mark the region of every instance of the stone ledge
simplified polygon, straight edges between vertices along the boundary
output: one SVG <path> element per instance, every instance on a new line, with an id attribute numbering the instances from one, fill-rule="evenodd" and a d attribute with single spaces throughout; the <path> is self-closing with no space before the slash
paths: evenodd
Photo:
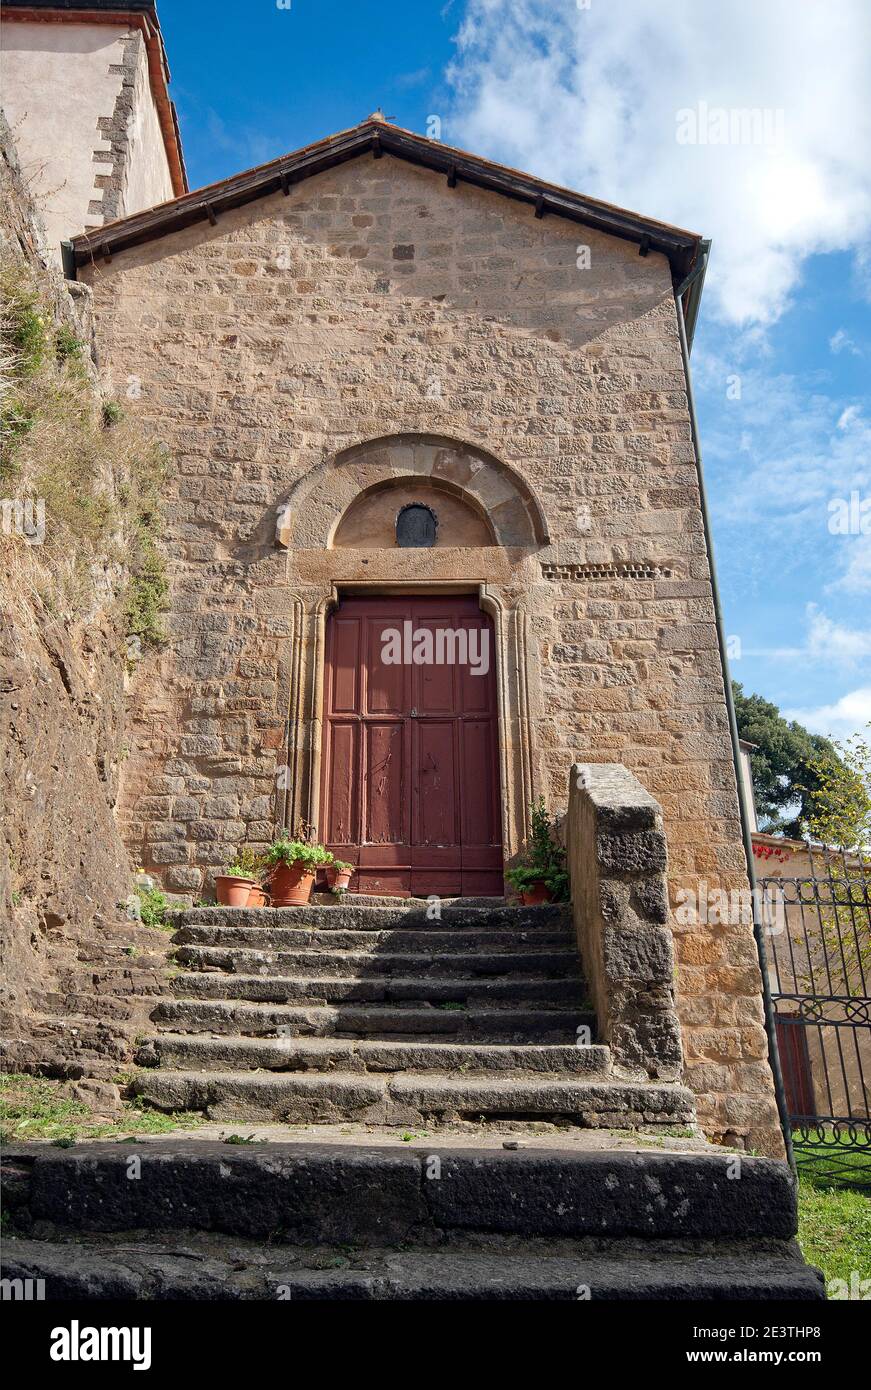
<path id="1" fill-rule="evenodd" d="M 45 1301 L 96 1299 L 205 1301 L 214 1299 L 275 1300 L 520 1300 L 577 1301 L 579 1287 L 589 1288 L 591 1300 L 761 1300 L 822 1301 L 825 1296 L 821 1273 L 805 1264 L 790 1243 L 770 1248 L 729 1246 L 726 1251 L 693 1248 L 667 1249 L 661 1241 L 638 1251 L 610 1245 L 603 1250 L 549 1252 L 536 1242 L 509 1250 L 454 1248 L 371 1249 L 351 1252 L 335 1247 L 273 1247 L 240 1243 L 237 1239 L 218 1236 L 193 1240 L 169 1232 L 151 1234 L 141 1249 L 122 1248 L 107 1240 L 70 1244 L 12 1238 L 4 1242 L 4 1278 L 45 1280 Z"/>
<path id="2" fill-rule="evenodd" d="M 797 1229 L 793 1177 L 783 1162 L 731 1154 L 592 1152 L 441 1147 L 435 1137 L 422 1149 L 272 1143 L 245 1149 L 207 1140 L 93 1143 L 59 1151 L 35 1145 L 13 1147 L 2 1156 L 8 1220 L 14 1233 L 49 1235 L 56 1231 L 202 1230 L 293 1243 L 399 1244 L 422 1235 L 477 1231 L 527 1236 L 676 1238 L 681 1239 L 790 1239 Z M 128 1177 L 131 1154 L 142 1160 L 141 1179 L 132 1183 Z M 440 1179 L 427 1180 L 427 1164 L 432 1155 L 440 1158 Z"/>

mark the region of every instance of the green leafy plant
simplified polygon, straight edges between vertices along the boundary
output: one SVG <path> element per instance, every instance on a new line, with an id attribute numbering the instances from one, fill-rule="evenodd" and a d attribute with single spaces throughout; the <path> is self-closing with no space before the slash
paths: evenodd
<path id="1" fill-rule="evenodd" d="M 136 885 L 134 891 L 139 900 L 139 917 L 142 925 L 168 931 L 172 929 L 166 920 L 166 914 L 169 909 L 169 903 L 164 893 L 158 888 Z"/>
<path id="2" fill-rule="evenodd" d="M 166 1133 L 178 1129 L 193 1129 L 204 1121 L 200 1112 L 160 1112 L 146 1109 L 140 1097 L 122 1103 L 122 1113 L 117 1121 L 99 1122 L 88 1105 L 66 1095 L 62 1083 L 46 1078 L 15 1073 L 5 1073 L 0 1078 L 0 1122 L 5 1143 L 43 1138 L 62 1148 L 80 1140 L 103 1138 L 109 1139 L 132 1138 L 131 1127 L 139 1133 Z"/>
<path id="3" fill-rule="evenodd" d="M 85 348 L 84 344 L 67 324 L 62 324 L 55 331 L 55 355 L 58 363 L 72 363 L 81 362 Z"/>
<path id="4" fill-rule="evenodd" d="M 48 342 L 46 323 L 48 314 L 34 288 L 12 272 L 4 277 L 3 290 L 4 303 L 3 318 L 4 335 L 16 357 L 18 373 L 27 377 L 32 376 L 38 371 L 46 357 Z"/>
<path id="5" fill-rule="evenodd" d="M 226 876 L 248 878 L 258 883 L 264 874 L 266 864 L 264 857 L 259 855 L 249 846 L 243 846 L 237 854 L 232 864 L 225 871 Z"/>
<path id="6" fill-rule="evenodd" d="M 120 422 L 123 417 L 123 411 L 120 405 L 111 399 L 103 402 L 101 411 L 103 424 L 105 428 L 110 428 Z"/>
<path id="7" fill-rule="evenodd" d="M 235 877 L 243 879 L 250 879 L 252 876 L 244 867 L 237 862 L 232 863 L 223 870 L 226 877 Z"/>
<path id="8" fill-rule="evenodd" d="M 161 526 L 159 513 L 149 494 L 140 501 L 131 529 L 128 557 L 130 575 L 124 611 L 126 636 L 138 638 L 144 646 L 159 647 L 165 643 L 166 635 L 161 616 L 167 610 L 169 590 L 164 557 L 159 545 Z M 150 490 L 158 485 L 158 479 L 161 475 L 159 468 L 154 476 L 149 478 L 144 490 Z"/>
<path id="9" fill-rule="evenodd" d="M 539 883 L 544 883 L 554 901 L 567 901 L 569 896 L 569 877 L 566 866 L 566 856 L 564 848 L 555 841 L 553 823 L 546 810 L 543 796 L 530 806 L 532 830 L 527 850 L 520 864 L 506 871 L 506 879 L 517 893 L 528 891 Z"/>
<path id="10" fill-rule="evenodd" d="M 266 852 L 265 859 L 267 865 L 271 870 L 282 864 L 299 866 L 305 871 L 314 872 L 317 868 L 334 864 L 334 856 L 321 845 L 312 843 L 305 839 L 298 838 L 290 839 L 285 832 L 275 840 Z"/>

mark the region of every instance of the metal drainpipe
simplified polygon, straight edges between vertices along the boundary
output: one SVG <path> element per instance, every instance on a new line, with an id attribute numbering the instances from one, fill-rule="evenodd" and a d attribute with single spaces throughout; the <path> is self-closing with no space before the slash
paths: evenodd
<path id="1" fill-rule="evenodd" d="M 741 772 L 739 740 L 729 667 L 704 477 L 697 419 L 691 379 L 688 348 L 681 296 L 686 284 L 675 290 L 675 301 L 696 465 L 704 532 L 710 572 L 718 643 L 723 675 L 743 839 L 748 875 L 752 891 L 753 927 L 761 975 L 765 1025 L 768 1041 L 768 1056 L 773 1076 L 777 1105 L 788 1163 L 795 1175 L 796 1169 L 788 1110 L 778 1049 L 768 973 L 764 931 L 758 900 L 750 822 Z"/>

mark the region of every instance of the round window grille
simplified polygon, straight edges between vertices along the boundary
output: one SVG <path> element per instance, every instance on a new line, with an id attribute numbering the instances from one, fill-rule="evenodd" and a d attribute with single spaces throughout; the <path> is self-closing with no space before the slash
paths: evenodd
<path id="1" fill-rule="evenodd" d="M 409 548 L 426 548 L 434 546 L 438 527 L 438 520 L 435 512 L 428 506 L 418 503 L 411 503 L 401 508 L 396 521 L 396 539 L 398 547 Z"/>

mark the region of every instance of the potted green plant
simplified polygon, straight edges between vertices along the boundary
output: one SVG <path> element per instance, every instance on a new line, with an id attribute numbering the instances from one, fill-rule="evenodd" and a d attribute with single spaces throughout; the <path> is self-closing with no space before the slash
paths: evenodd
<path id="1" fill-rule="evenodd" d="M 235 907 L 247 907 L 250 892 L 257 887 L 256 881 L 251 875 L 247 867 L 237 860 L 225 869 L 224 874 L 215 876 L 216 897 L 219 904 Z"/>
<path id="2" fill-rule="evenodd" d="M 565 849 L 554 839 L 553 824 L 545 808 L 543 796 L 530 806 L 532 830 L 527 851 L 518 865 L 506 871 L 506 879 L 519 897 L 523 905 L 530 906 L 552 901 L 566 901 L 569 896 L 569 876 L 567 871 Z"/>
<path id="3" fill-rule="evenodd" d="M 251 847 L 245 845 L 236 858 L 236 862 L 246 873 L 251 881 L 246 907 L 263 907 L 267 905 L 267 895 L 263 886 L 263 880 L 266 873 L 266 864 L 265 857 L 256 853 Z"/>
<path id="4" fill-rule="evenodd" d="M 335 858 L 326 868 L 326 880 L 331 892 L 337 895 L 341 895 L 348 889 L 351 877 L 355 870 L 354 865 Z"/>
<path id="5" fill-rule="evenodd" d="M 318 868 L 330 865 L 334 862 L 333 855 L 320 844 L 312 843 L 307 837 L 307 828 L 303 827 L 302 833 L 292 840 L 285 831 L 267 850 L 265 858 L 268 869 L 268 884 L 273 907 L 304 905 L 308 903 Z"/>

